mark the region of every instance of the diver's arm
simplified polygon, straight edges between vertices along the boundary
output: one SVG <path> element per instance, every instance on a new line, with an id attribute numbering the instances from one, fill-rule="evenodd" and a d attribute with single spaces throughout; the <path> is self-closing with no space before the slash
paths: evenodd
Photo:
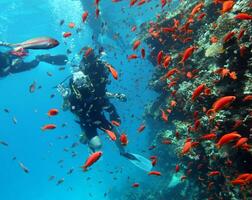
<path id="1" fill-rule="evenodd" d="M 44 54 L 46 55 L 40 55 L 35 58 L 38 59 L 40 61 L 48 63 L 54 65 L 65 65 L 68 61 L 68 57 L 65 55 L 55 55 L 53 56 L 49 54 Z"/>

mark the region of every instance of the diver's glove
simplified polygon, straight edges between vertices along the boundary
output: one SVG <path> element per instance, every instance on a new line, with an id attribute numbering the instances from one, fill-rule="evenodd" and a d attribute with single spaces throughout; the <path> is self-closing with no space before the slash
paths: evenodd
<path id="1" fill-rule="evenodd" d="M 120 101 L 125 102 L 127 101 L 127 98 L 125 94 L 120 93 L 116 93 L 115 96 L 115 98 L 119 99 Z"/>
<path id="2" fill-rule="evenodd" d="M 57 85 L 57 90 L 61 95 L 64 99 L 69 97 L 70 95 L 70 90 L 67 88 L 66 88 L 62 86 L 64 85 L 61 84 Z"/>

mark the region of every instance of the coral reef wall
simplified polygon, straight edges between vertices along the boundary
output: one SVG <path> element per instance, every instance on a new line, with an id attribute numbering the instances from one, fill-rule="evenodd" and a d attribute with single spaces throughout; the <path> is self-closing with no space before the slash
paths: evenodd
<path id="1" fill-rule="evenodd" d="M 150 139 L 151 153 L 159 158 L 156 167 L 163 176 L 155 180 L 155 185 L 150 188 L 145 187 L 141 192 L 130 191 L 133 196 L 124 199 L 167 199 L 171 200 L 190 199 L 252 199 L 252 151 L 251 147 L 252 141 L 252 18 L 252 4 L 250 0 L 230 1 L 217 0 L 204 2 L 192 0 L 193 1 L 182 1 L 176 11 L 171 13 L 165 12 L 160 15 L 157 20 L 151 22 L 143 28 L 139 37 L 146 42 L 151 49 L 151 54 L 148 58 L 156 68 L 149 86 L 160 94 L 156 100 L 146 107 L 145 117 L 148 125 L 152 127 Z"/>

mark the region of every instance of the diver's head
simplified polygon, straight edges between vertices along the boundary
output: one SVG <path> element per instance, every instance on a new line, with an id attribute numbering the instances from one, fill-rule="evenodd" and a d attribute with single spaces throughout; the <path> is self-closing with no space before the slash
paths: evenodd
<path id="1" fill-rule="evenodd" d="M 78 71 L 73 73 L 73 83 L 76 88 L 80 90 L 84 90 L 92 92 L 94 90 L 93 85 L 91 82 L 91 81 L 88 75 L 85 75 L 82 71 Z"/>

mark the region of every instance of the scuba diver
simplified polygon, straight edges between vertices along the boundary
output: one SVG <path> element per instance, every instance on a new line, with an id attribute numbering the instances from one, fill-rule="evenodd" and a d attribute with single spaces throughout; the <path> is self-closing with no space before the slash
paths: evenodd
<path id="1" fill-rule="evenodd" d="M 46 62 L 50 64 L 57 65 L 65 65 L 68 60 L 67 56 L 63 55 L 58 55 L 52 56 L 49 54 L 41 55 L 37 56 L 35 60 L 28 62 L 24 62 L 23 57 L 27 56 L 28 54 L 28 50 L 31 49 L 50 49 L 55 47 L 59 45 L 58 41 L 52 38 L 48 37 L 38 37 L 40 38 L 35 38 L 24 41 L 23 42 L 14 44 L 1 41 L 0 42 L 0 46 L 12 48 L 13 49 L 7 52 L 0 52 L 0 77 L 4 77 L 8 75 L 13 73 L 17 73 L 29 70 L 34 68 L 37 67 L 40 62 L 41 61 Z"/>
<path id="2" fill-rule="evenodd" d="M 80 119 L 76 121 L 81 127 L 83 133 L 80 138 L 80 142 L 83 144 L 88 144 L 89 151 L 90 153 L 98 151 L 101 149 L 102 143 L 100 137 L 98 136 L 97 129 L 105 131 L 108 130 L 114 132 L 117 138 L 115 142 L 119 150 L 120 154 L 142 169 L 149 171 L 152 167 L 150 161 L 139 155 L 126 152 L 119 139 L 120 135 L 116 127 L 109 122 L 115 121 L 120 123 L 121 121 L 114 105 L 109 100 L 109 98 L 116 98 L 122 101 L 128 100 L 124 94 L 117 94 L 107 93 L 106 86 L 109 82 L 108 77 L 109 73 L 106 65 L 107 63 L 100 60 L 92 51 L 87 57 L 84 56 L 80 64 L 78 71 L 74 72 L 69 81 L 69 86 L 65 87 L 61 84 L 57 85 L 57 89 L 63 97 L 63 110 L 69 109 Z M 110 120 L 106 119 L 104 112 L 108 112 Z"/>
<path id="3" fill-rule="evenodd" d="M 4 77 L 10 75 L 8 74 L 12 74 L 27 71 L 32 69 L 38 66 L 41 61 L 44 62 L 55 65 L 64 65 L 66 64 L 68 59 L 66 55 L 59 55 L 51 56 L 50 54 L 40 55 L 35 57 L 37 58 L 29 62 L 24 62 L 23 58 L 21 56 L 17 56 L 12 54 L 8 52 L 0 52 L 0 77 Z"/>
<path id="4" fill-rule="evenodd" d="M 83 57 L 79 67 L 79 70 L 73 73 L 73 75 L 69 82 L 69 87 L 65 88 L 61 85 L 58 86 L 58 89 L 62 95 L 64 99 L 63 110 L 69 109 L 80 118 L 78 122 L 84 132 L 82 136 L 80 141 L 85 144 L 88 143 L 89 148 L 93 152 L 98 151 L 101 147 L 101 141 L 97 133 L 97 129 L 106 130 L 113 130 L 118 135 L 117 130 L 114 130 L 112 124 L 105 118 L 104 111 L 108 113 L 111 121 L 121 122 L 120 118 L 116 110 L 114 105 L 109 101 L 109 98 L 116 98 L 122 101 L 127 101 L 126 96 L 122 94 L 113 94 L 106 91 L 106 86 L 109 82 L 108 77 L 109 73 L 106 66 L 104 62 L 98 59 L 92 51 L 87 57 Z M 120 144 L 120 153 L 123 153 L 123 150 Z"/>

